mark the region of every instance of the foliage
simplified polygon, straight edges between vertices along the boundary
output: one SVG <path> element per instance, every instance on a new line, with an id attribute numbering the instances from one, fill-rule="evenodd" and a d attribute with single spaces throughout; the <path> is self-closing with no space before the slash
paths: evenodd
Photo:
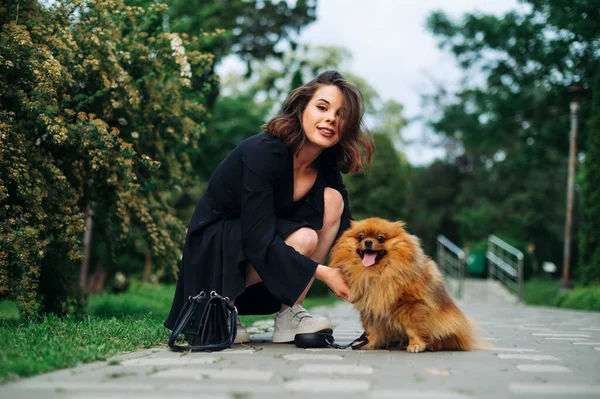
<path id="1" fill-rule="evenodd" d="M 546 306 L 593 311 L 600 311 L 600 285 L 592 285 L 585 287 L 576 287 L 564 293 L 559 293 L 559 282 L 553 279 L 533 278 L 525 283 L 524 290 L 524 302 L 529 305 Z"/>
<path id="2" fill-rule="evenodd" d="M 550 279 L 535 278 L 526 282 L 524 288 L 524 301 L 529 305 L 546 306 L 593 311 L 600 311 L 600 285 L 592 285 L 585 287 L 576 287 L 564 293 L 559 293 L 559 281 Z"/>
<path id="3" fill-rule="evenodd" d="M 597 162 L 600 158 L 600 64 L 598 64 L 595 86 L 593 115 L 589 122 L 589 132 L 587 140 L 586 159 L 583 166 L 583 181 L 581 193 L 582 197 L 582 207 L 580 235 L 579 279 L 585 284 L 600 284 L 600 162 Z"/>
<path id="4" fill-rule="evenodd" d="M 3 161 L 0 165 L 0 232 L 2 247 L 0 262 L 0 295 L 17 298 L 24 315 L 40 310 L 59 313 L 73 313 L 83 304 L 83 296 L 77 284 L 85 211 L 90 209 L 109 246 L 115 247 L 127 237 L 134 225 L 141 230 L 152 254 L 162 269 L 175 268 L 185 229 L 165 200 L 164 193 L 190 184 L 190 155 L 197 147 L 198 139 L 203 132 L 206 115 L 204 95 L 215 82 L 215 77 L 203 73 L 213 63 L 212 55 L 198 51 L 203 41 L 213 38 L 214 34 L 204 33 L 201 39 L 163 31 L 162 20 L 168 9 L 164 4 L 153 3 L 147 9 L 125 6 L 121 0 L 97 1 L 62 0 L 45 9 L 36 1 L 28 0 L 0 9 L 0 104 L 0 149 Z"/>
<path id="5" fill-rule="evenodd" d="M 410 167 L 408 175 L 408 188 L 406 214 L 407 229 L 420 238 L 426 254 L 435 255 L 437 235 L 442 234 L 454 242 L 459 242 L 458 225 L 455 219 L 455 200 L 460 191 L 462 175 L 456 165 L 438 160 L 426 167 Z"/>
<path id="6" fill-rule="evenodd" d="M 583 288 L 575 288 L 561 295 L 554 300 L 554 305 L 563 308 L 596 311 L 600 311 L 600 285 L 593 285 Z"/>
<path id="7" fill-rule="evenodd" d="M 126 293 L 118 294 L 112 294 L 104 293 L 96 295 L 90 295 L 89 302 L 86 309 L 89 314 L 104 318 L 109 318 L 113 317 L 120 318 L 129 316 L 138 318 L 145 317 L 151 318 L 162 323 L 168 316 L 171 306 L 175 288 L 174 285 L 160 285 L 141 283 L 134 281 L 131 287 Z"/>
<path id="8" fill-rule="evenodd" d="M 289 47 L 292 51 L 296 49 L 296 39 L 302 28 L 316 20 L 316 8 L 317 0 L 300 0 L 292 2 L 271 0 L 257 1 L 231 0 L 164 0 L 169 6 L 168 17 L 164 21 L 175 30 L 193 35 L 219 30 L 222 34 L 202 43 L 200 50 L 215 55 L 215 63 L 204 72 L 209 75 L 214 73 L 216 65 L 226 56 L 234 54 L 247 64 L 246 78 L 252 76 L 255 69 L 253 65 L 255 60 L 264 60 L 271 57 L 279 58 L 283 57 L 283 49 Z M 208 103 L 211 109 L 219 95 L 218 87 L 214 86 L 208 96 Z M 130 4 L 142 5 L 146 7 L 155 0 L 126 0 Z"/>
<path id="9" fill-rule="evenodd" d="M 558 281 L 552 279 L 532 278 L 524 283 L 524 302 L 529 305 L 542 306 L 555 306 L 554 303 L 558 295 Z"/>
<path id="10" fill-rule="evenodd" d="M 192 34 L 197 34 L 203 31 L 210 32 L 216 29 L 224 29 L 227 33 L 215 41 L 205 43 L 204 51 L 215 54 L 218 58 L 233 52 L 246 62 L 265 59 L 270 56 L 282 56 L 282 51 L 276 47 L 282 42 L 289 41 L 295 48 L 295 37 L 304 26 L 316 20 L 316 0 L 299 0 L 294 2 L 266 0 L 262 1 L 222 0 L 169 0 L 169 18 L 175 29 Z"/>
<path id="11" fill-rule="evenodd" d="M 357 174 L 345 177 L 344 181 L 347 189 L 353 216 L 356 220 L 371 217 L 379 217 L 391 220 L 400 220 L 406 218 L 406 207 L 408 164 L 401 154 L 395 148 L 391 136 L 377 132 L 373 137 L 377 154 L 373 159 L 371 166 L 367 167 L 365 174 Z"/>
<path id="12" fill-rule="evenodd" d="M 569 120 L 569 110 L 566 88 L 573 84 L 591 85 L 600 52 L 600 21 L 594 0 L 580 0 L 567 3 L 557 0 L 529 0 L 521 12 L 513 11 L 501 17 L 478 14 L 466 14 L 457 23 L 440 11 L 430 15 L 428 22 L 429 29 L 438 37 L 441 47 L 450 50 L 470 76 L 480 73 L 485 77 L 485 85 L 476 84 L 477 79 L 470 79 L 458 93 L 437 93 L 430 98 L 435 111 L 431 126 L 457 149 L 446 161 L 457 167 L 461 175 L 460 190 L 454 201 L 455 213 L 453 219 L 459 226 L 459 243 L 485 238 L 490 233 L 507 235 L 520 241 L 536 243 L 539 258 L 560 264 L 564 218 Z M 590 108 L 584 98 L 580 114 L 583 121 L 590 116 Z M 584 126 L 581 137 L 587 134 Z"/>

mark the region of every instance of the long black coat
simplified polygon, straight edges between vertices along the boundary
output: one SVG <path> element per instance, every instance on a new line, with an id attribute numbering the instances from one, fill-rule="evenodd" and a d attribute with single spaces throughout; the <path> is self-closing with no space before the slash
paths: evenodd
<path id="1" fill-rule="evenodd" d="M 299 201 L 293 202 L 294 180 L 293 169 L 294 156 L 279 140 L 266 132 L 248 138 L 238 145 L 213 173 L 207 188 L 196 207 L 189 226 L 173 304 L 165 326 L 172 329 L 186 298 L 196 295 L 201 291 L 209 292 L 213 290 L 222 295 L 236 298 L 235 302 L 241 314 L 262 314 L 276 312 L 282 303 L 292 306 L 312 279 L 318 263 L 299 253 L 283 241 L 293 231 L 305 226 L 318 230 L 322 228 L 324 208 L 323 195 L 325 187 L 332 187 L 340 192 L 344 200 L 344 209 L 338 235 L 349 227 L 351 217 L 346 193 L 339 170 L 335 166 L 330 149 L 324 151 L 319 158 L 317 180 L 309 192 Z M 250 262 L 261 277 L 262 283 L 256 284 L 245 290 L 245 262 Z"/>

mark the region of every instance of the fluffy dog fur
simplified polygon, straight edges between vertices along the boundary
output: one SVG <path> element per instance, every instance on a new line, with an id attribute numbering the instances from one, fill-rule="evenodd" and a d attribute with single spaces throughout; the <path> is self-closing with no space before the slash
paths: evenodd
<path id="1" fill-rule="evenodd" d="M 475 350 L 476 339 L 470 322 L 450 298 L 443 284 L 443 278 L 435 262 L 424 254 L 418 238 L 407 233 L 402 222 L 390 222 L 376 217 L 352 223 L 351 228 L 344 233 L 333 248 L 329 266 L 342 269 L 350 290 L 349 299 L 360 313 L 362 323 L 368 337 L 369 342 L 365 349 L 405 347 L 408 352 L 421 352 L 427 349 L 432 351 L 445 350 Z"/>

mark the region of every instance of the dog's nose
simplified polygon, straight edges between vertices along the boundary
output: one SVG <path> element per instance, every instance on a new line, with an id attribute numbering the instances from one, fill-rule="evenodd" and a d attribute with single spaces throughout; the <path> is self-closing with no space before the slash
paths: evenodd
<path id="1" fill-rule="evenodd" d="M 371 240 L 365 240 L 365 247 L 368 248 L 372 248 L 373 246 L 373 241 Z"/>

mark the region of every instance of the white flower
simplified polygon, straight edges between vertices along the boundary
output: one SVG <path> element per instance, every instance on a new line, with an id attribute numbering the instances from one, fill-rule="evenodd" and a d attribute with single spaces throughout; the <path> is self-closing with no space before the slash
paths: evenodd
<path id="1" fill-rule="evenodd" d="M 173 51 L 172 55 L 180 67 L 180 75 L 183 79 L 184 84 L 189 87 L 191 84 L 190 78 L 192 77 L 191 66 L 188 61 L 187 58 L 181 37 L 175 33 L 171 33 L 171 47 Z"/>

